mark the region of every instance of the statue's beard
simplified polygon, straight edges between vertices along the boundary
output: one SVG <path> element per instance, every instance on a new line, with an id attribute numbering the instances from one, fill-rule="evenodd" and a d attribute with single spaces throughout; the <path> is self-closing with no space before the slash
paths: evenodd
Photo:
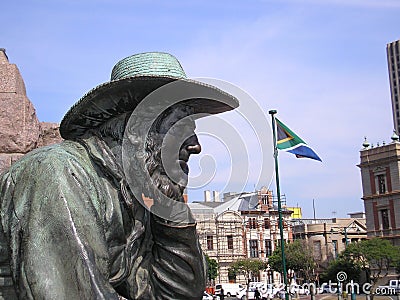
<path id="1" fill-rule="evenodd" d="M 153 187 L 149 188 L 149 192 L 153 194 L 153 198 L 156 194 L 157 190 L 169 198 L 178 201 L 183 201 L 183 193 L 186 186 L 175 182 L 169 178 L 164 169 L 161 158 L 161 148 L 153 136 L 147 139 L 146 148 L 145 167 L 148 172 L 151 179 L 151 183 L 147 183 Z"/>

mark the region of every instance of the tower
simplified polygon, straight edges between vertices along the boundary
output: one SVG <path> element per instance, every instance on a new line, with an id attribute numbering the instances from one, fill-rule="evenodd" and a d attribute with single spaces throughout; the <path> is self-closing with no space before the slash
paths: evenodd
<path id="1" fill-rule="evenodd" d="M 367 238 L 380 237 L 390 240 L 395 245 L 400 245 L 400 149 L 399 137 L 395 134 L 393 134 L 391 143 L 380 146 L 372 147 L 366 140 L 360 153 L 360 163 L 358 166 L 361 171 L 363 194 L 362 201 L 363 199 L 366 215 Z"/>

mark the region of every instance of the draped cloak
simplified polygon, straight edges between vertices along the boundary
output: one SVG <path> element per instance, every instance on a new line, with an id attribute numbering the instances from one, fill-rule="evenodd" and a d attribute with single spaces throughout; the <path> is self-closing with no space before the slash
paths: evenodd
<path id="1" fill-rule="evenodd" d="M 79 141 L 64 141 L 60 144 L 37 149 L 26 155 L 14 164 L 0 177 L 0 244 L 6 244 L 9 248 L 0 250 L 0 262 L 9 265 L 16 294 L 19 299 L 164 299 L 201 299 L 205 286 L 205 263 L 196 232 L 196 224 L 172 225 L 153 215 L 131 196 L 122 171 L 108 147 L 97 137 Z"/>

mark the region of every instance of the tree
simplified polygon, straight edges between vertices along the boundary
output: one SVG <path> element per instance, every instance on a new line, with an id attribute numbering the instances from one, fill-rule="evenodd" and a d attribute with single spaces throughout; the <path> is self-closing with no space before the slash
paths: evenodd
<path id="1" fill-rule="evenodd" d="M 348 245 L 345 251 L 340 254 L 339 258 L 344 260 L 351 261 L 359 267 L 360 269 L 365 271 L 368 282 L 371 283 L 371 292 L 372 298 L 379 278 L 388 275 L 390 267 L 395 267 L 400 258 L 400 251 L 398 247 L 394 246 L 387 240 L 379 238 L 372 238 L 372 239 L 359 242 L 360 243 L 352 243 Z M 341 270 L 345 271 L 346 269 Z"/>
<path id="2" fill-rule="evenodd" d="M 236 282 L 236 274 L 237 276 L 235 269 L 231 268 L 228 268 L 228 277 L 229 281 L 233 281 Z"/>
<path id="3" fill-rule="evenodd" d="M 251 280 L 251 275 L 256 274 L 258 274 L 260 270 L 263 270 L 267 268 L 267 263 L 261 260 L 257 259 L 239 259 L 231 264 L 230 269 L 236 274 L 243 274 L 247 279 Z"/>
<path id="4" fill-rule="evenodd" d="M 251 276 L 254 274 L 258 274 L 260 270 L 264 270 L 268 267 L 267 263 L 261 260 L 257 259 L 239 259 L 231 264 L 230 269 L 229 267 L 229 272 L 236 274 L 240 274 L 244 275 L 247 279 L 248 283 L 251 281 Z M 248 299 L 248 294 L 249 284 L 247 284 L 246 298 Z"/>
<path id="5" fill-rule="evenodd" d="M 289 244 L 285 243 L 286 270 L 292 270 L 297 273 L 297 276 L 303 275 L 306 281 L 311 281 L 313 278 L 313 272 L 316 266 L 315 260 L 313 256 L 312 251 L 306 241 L 300 240 L 295 240 L 294 242 Z M 274 250 L 272 255 L 268 259 L 268 263 L 271 269 L 278 272 L 283 273 L 283 269 L 281 252 L 281 248 L 279 247 Z"/>
<path id="6" fill-rule="evenodd" d="M 328 283 L 329 281 L 337 283 L 337 274 L 342 271 L 345 271 L 347 276 L 347 280 L 349 283 L 352 279 L 354 283 L 355 282 L 359 282 L 360 275 L 362 270 L 359 264 L 356 263 L 352 260 L 343 257 L 339 257 L 338 259 L 331 261 L 328 267 L 324 273 L 322 273 L 320 278 L 321 282 Z"/>
<path id="7" fill-rule="evenodd" d="M 215 259 L 211 259 L 206 253 L 205 256 L 207 264 L 207 277 L 209 282 L 212 282 L 218 275 L 218 268 L 219 266 L 216 260 Z"/>

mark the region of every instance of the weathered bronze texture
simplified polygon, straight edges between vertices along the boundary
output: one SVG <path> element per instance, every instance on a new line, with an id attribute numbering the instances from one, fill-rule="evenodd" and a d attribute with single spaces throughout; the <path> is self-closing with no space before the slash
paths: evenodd
<path id="1" fill-rule="evenodd" d="M 115 68 L 128 68 L 141 62 L 143 67 L 121 72 L 115 69 L 112 74 L 123 74 L 89 92 L 69 111 L 61 124 L 60 131 L 66 140 L 58 144 L 33 150 L 14 164 L 0 177 L 0 241 L 8 245 L 8 249 L 0 249 L 0 261 L 9 261 L 16 297 L 23 299 L 201 299 L 205 286 L 205 263 L 196 232 L 196 224 L 182 196 L 187 180 L 189 155 L 200 153 L 201 148 L 194 130 L 194 120 L 207 114 L 219 113 L 238 107 L 238 102 L 234 97 L 213 87 L 186 79 L 183 70 L 177 76 L 169 71 L 181 68 L 178 61 L 171 55 L 163 53 L 146 53 L 122 60 Z M 201 89 L 201 95 L 170 102 L 166 99 L 158 99 L 160 113 L 150 116 L 151 127 L 141 113 L 135 116 L 135 110 L 139 103 L 144 104 L 148 95 L 159 88 L 176 81 L 184 84 L 175 86 L 197 92 Z M 162 151 L 169 157 L 178 157 L 170 164 L 163 160 Z M 150 210 L 145 203 L 146 198 L 153 200 Z M 210 92 L 208 100 L 204 90 Z M 136 136 L 140 131 L 146 136 Z M 158 68 L 152 69 L 156 61 Z"/>

